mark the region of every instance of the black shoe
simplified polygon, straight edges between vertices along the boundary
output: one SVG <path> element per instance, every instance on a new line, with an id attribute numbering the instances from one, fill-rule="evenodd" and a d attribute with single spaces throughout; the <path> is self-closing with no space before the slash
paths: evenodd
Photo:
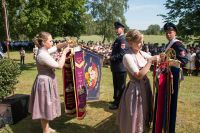
<path id="1" fill-rule="evenodd" d="M 114 110 L 118 109 L 118 105 L 113 104 L 112 103 L 109 107 L 110 110 Z"/>

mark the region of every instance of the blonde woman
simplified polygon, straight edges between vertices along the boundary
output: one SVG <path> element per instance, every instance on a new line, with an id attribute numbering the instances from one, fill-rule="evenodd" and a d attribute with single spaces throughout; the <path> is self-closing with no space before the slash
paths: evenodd
<path id="1" fill-rule="evenodd" d="M 55 75 L 55 69 L 58 68 L 62 68 L 64 65 L 66 57 L 66 55 L 69 51 L 69 46 L 64 49 L 61 57 L 59 61 L 58 62 L 53 59 L 54 58 L 50 56 L 51 53 L 56 52 L 59 45 L 52 47 L 53 42 L 51 34 L 47 32 L 40 32 L 33 40 L 34 44 L 39 48 L 37 53 L 36 60 L 37 69 L 38 73 L 36 77 L 35 81 L 33 85 L 31 94 L 29 108 L 29 112 L 32 113 L 32 118 L 33 120 L 40 119 L 43 132 L 44 133 L 48 133 L 57 132 L 49 126 L 49 121 L 51 121 L 55 118 L 60 116 L 61 114 L 61 109 L 59 97 L 57 90 L 57 83 Z"/>
<path id="2" fill-rule="evenodd" d="M 151 101 L 152 95 L 150 84 L 148 77 L 146 75 L 149 70 L 151 65 L 153 61 L 156 61 L 160 59 L 160 56 L 156 55 L 152 56 L 145 52 L 141 51 L 141 49 L 143 45 L 143 34 L 142 34 L 137 30 L 133 29 L 133 30 L 128 31 L 126 35 L 126 39 L 130 47 L 130 50 L 124 55 L 123 59 L 123 63 L 126 69 L 129 76 L 130 80 L 125 90 L 121 99 L 119 108 L 117 116 L 117 124 L 119 125 L 120 131 L 122 133 L 142 133 L 147 131 L 151 120 L 152 110 L 152 105 Z"/>

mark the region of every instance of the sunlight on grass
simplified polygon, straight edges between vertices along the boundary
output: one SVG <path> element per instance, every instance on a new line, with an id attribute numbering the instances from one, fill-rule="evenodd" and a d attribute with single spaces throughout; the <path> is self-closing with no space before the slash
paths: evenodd
<path id="1" fill-rule="evenodd" d="M 144 40 L 145 44 L 151 43 L 152 44 L 157 43 L 161 44 L 164 43 L 166 44 L 168 42 L 165 36 L 166 35 L 144 35 Z M 80 35 L 79 41 L 81 42 L 82 40 L 86 42 L 90 41 L 97 42 L 101 41 L 101 42 L 103 41 L 103 37 L 99 35 L 82 35 L 81 37 Z M 65 38 L 61 37 L 56 37 L 55 40 L 62 40 Z M 114 40 L 109 41 L 112 43 Z M 108 43 L 106 40 L 105 43 Z"/>

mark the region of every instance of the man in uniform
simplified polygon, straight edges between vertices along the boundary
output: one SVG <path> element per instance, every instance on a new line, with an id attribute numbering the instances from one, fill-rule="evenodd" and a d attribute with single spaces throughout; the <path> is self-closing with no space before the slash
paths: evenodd
<path id="1" fill-rule="evenodd" d="M 121 97 L 124 89 L 125 89 L 126 85 L 126 78 L 127 74 L 124 66 L 122 61 L 123 59 L 123 55 L 127 52 L 128 48 L 128 45 L 125 39 L 124 30 L 124 25 L 118 21 L 114 23 L 114 25 L 116 32 L 117 36 L 118 36 L 114 42 L 112 46 L 112 52 L 110 58 L 111 68 L 113 80 L 114 92 L 114 97 L 113 95 L 114 100 L 109 108 L 113 110 L 118 108 L 120 100 Z"/>
<path id="2" fill-rule="evenodd" d="M 184 46 L 180 40 L 176 39 L 177 30 L 176 26 L 172 23 L 169 22 L 165 24 L 164 27 L 163 27 L 166 34 L 166 38 L 167 38 L 169 42 L 166 46 L 165 52 L 166 51 L 170 48 L 174 49 L 176 54 L 176 59 L 178 59 L 181 63 L 181 67 L 183 67 L 186 63 L 187 65 L 188 60 L 186 54 L 186 50 Z M 179 76 L 180 68 L 172 67 L 171 66 L 171 70 L 173 77 L 173 93 L 171 95 L 170 115 L 169 132 L 171 133 L 175 133 L 176 118 L 177 106 L 178 93 L 179 87 L 179 78 L 182 78 L 180 77 Z"/>

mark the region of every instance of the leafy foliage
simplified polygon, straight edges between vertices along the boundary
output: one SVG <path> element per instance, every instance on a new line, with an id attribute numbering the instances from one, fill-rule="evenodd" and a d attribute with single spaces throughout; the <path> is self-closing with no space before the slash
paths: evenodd
<path id="1" fill-rule="evenodd" d="M 199 42 L 200 40 L 200 2 L 199 0 L 167 0 L 165 4 L 166 9 L 170 10 L 169 11 L 166 15 L 161 15 L 164 19 L 166 21 L 178 22 L 177 29 L 178 27 L 178 34 L 183 38 L 187 39 L 191 39 L 191 36 L 194 35 L 195 37 L 199 37 Z"/>
<path id="2" fill-rule="evenodd" d="M 104 42 L 106 38 L 108 41 L 113 38 L 115 34 L 114 31 L 114 27 L 113 25 L 116 20 L 120 20 L 124 25 L 125 23 L 125 18 L 124 13 L 128 7 L 127 2 L 129 1 L 127 0 L 96 0 L 92 0 L 88 2 L 88 9 L 90 9 L 89 12 L 91 12 L 92 15 L 97 26 L 96 29 L 98 32 L 98 34 L 103 36 L 103 42 Z"/>
<path id="3" fill-rule="evenodd" d="M 7 0 L 7 6 L 9 25 L 10 35 L 13 40 L 19 40 L 21 36 L 25 37 L 26 35 L 27 39 L 32 39 L 35 35 L 41 31 L 46 31 L 50 32 L 54 36 L 74 36 L 79 37 L 81 33 L 85 30 L 85 26 L 84 24 L 83 17 L 86 13 L 86 7 L 85 9 L 86 0 L 31 0 Z M 3 29 L 3 25 L 4 24 L 0 25 L 0 29 Z M 0 34 L 1 37 L 4 37 L 3 34 Z M 2 18 L 2 14 L 0 14 L 0 18 Z M 0 9 L 2 8 L 1 6 Z"/>
<path id="4" fill-rule="evenodd" d="M 7 4 L 7 8 L 9 24 L 10 36 L 13 40 L 19 40 L 23 39 L 31 40 L 35 35 L 41 31 L 46 31 L 50 32 L 54 36 L 71 36 L 80 37 L 81 33 L 92 34 L 98 34 L 103 36 L 103 41 L 113 39 L 115 34 L 114 32 L 113 25 L 114 21 L 120 19 L 123 24 L 125 24 L 125 20 L 124 13 L 128 7 L 127 3 L 128 0 L 78 0 L 19 0 L 12 1 L 14 0 L 6 0 Z M 5 38 L 4 32 L 0 32 L 0 37 Z M 3 31 L 3 21 L 1 21 L 0 29 Z M 2 18 L 2 14 L 0 14 L 0 18 Z"/>
<path id="5" fill-rule="evenodd" d="M 17 77 L 19 76 L 21 72 L 20 67 L 17 63 L 10 59 L 1 59 L 0 62 L 0 98 L 3 98 L 7 96 L 13 92 L 15 88 L 14 86 L 18 83 Z"/>
<path id="6" fill-rule="evenodd" d="M 156 24 L 155 25 L 151 25 L 147 27 L 149 28 L 146 30 L 146 34 L 149 35 L 159 35 L 160 33 L 160 26 Z"/>

